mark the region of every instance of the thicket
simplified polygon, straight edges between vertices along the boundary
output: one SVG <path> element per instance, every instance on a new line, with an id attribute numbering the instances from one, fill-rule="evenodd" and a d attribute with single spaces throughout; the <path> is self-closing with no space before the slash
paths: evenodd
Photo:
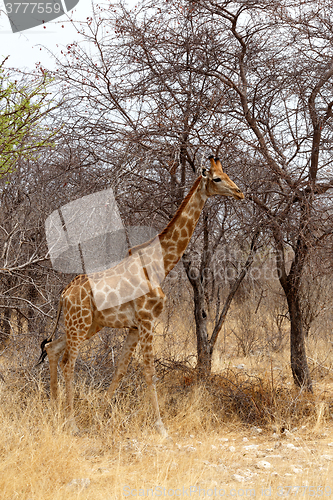
<path id="1" fill-rule="evenodd" d="M 332 217 L 331 190 L 332 186 L 331 145 L 333 93 L 333 70 L 331 6 L 326 2 L 225 1 L 218 4 L 205 0 L 188 3 L 170 2 L 152 5 L 146 1 L 131 12 L 121 5 L 114 8 L 96 7 L 95 16 L 79 27 L 86 44 L 69 44 L 54 73 L 43 70 L 44 77 L 33 85 L 4 84 L 0 126 L 7 130 L 6 146 L 0 156 L 11 160 L 0 180 L 0 246 L 1 250 L 0 331 L 2 370 L 5 381 L 16 373 L 29 383 L 39 377 L 33 366 L 39 357 L 39 345 L 52 329 L 60 293 L 73 276 L 51 269 L 45 233 L 45 220 L 55 209 L 86 195 L 112 187 L 125 226 L 146 225 L 162 231 L 205 164 L 208 153 L 219 155 L 228 174 L 244 191 L 247 201 L 237 205 L 225 199 L 208 203 L 183 261 L 164 285 L 169 301 L 161 322 L 156 327 L 157 366 L 162 370 L 181 372 L 179 385 L 190 387 L 198 372 L 210 388 L 220 387 L 217 400 L 231 396 L 233 384 L 242 389 L 234 394 L 264 394 L 271 378 L 251 383 L 229 370 L 227 379 L 216 375 L 224 359 L 277 356 L 290 350 L 293 381 L 302 389 L 312 390 L 312 380 L 330 373 L 331 335 Z M 95 387 L 103 388 L 109 384 L 124 333 L 108 329 L 84 348 L 76 367 L 76 376 Z M 253 397 L 243 414 L 261 415 L 263 406 Z M 51 81 L 58 91 L 57 101 L 49 100 L 45 85 Z M 205 312 L 200 325 L 194 323 L 194 306 Z M 261 401 L 273 400 L 274 387 Z M 203 346 L 207 356 L 198 360 L 198 352 Z M 31 116 L 31 128 L 21 125 Z M 315 345 L 320 345 L 321 356 L 317 358 Z M 46 367 L 42 375 L 47 388 Z"/>

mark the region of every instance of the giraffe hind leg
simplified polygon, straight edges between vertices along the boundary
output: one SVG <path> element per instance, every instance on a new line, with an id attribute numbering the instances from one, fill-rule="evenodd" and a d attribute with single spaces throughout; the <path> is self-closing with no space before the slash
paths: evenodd
<path id="1" fill-rule="evenodd" d="M 63 357 L 60 364 L 63 374 L 65 380 L 66 394 L 67 425 L 73 433 L 78 433 L 79 431 L 75 421 L 74 412 L 74 389 L 73 385 L 74 373 L 75 362 L 78 354 L 79 349 L 79 345 L 69 349 L 67 345 Z"/>
<path id="2" fill-rule="evenodd" d="M 45 348 L 49 359 L 50 375 L 50 387 L 51 397 L 54 401 L 57 397 L 58 387 L 58 383 L 57 370 L 58 360 L 65 350 L 66 344 L 66 340 L 63 336 L 62 338 L 56 340 L 47 344 L 46 344 Z"/>
<path id="3" fill-rule="evenodd" d="M 87 320 L 86 321 L 86 328 L 79 330 L 75 328 L 66 328 L 66 344 L 60 365 L 65 381 L 66 397 L 67 426 L 71 432 L 78 433 L 79 431 L 75 421 L 74 412 L 74 371 L 76 359 L 78 355 L 81 344 L 97 332 L 101 328 Z"/>

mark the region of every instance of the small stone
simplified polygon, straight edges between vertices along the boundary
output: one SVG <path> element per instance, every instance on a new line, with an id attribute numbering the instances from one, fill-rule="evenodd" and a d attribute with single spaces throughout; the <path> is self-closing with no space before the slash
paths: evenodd
<path id="1" fill-rule="evenodd" d="M 249 444 L 251 445 L 247 445 L 242 448 L 247 451 L 252 450 L 257 450 L 259 447 L 259 445 L 255 444 Z"/>
<path id="2" fill-rule="evenodd" d="M 233 446 L 230 446 L 229 449 L 230 452 L 235 452 L 236 450 L 237 449 Z"/>
<path id="3" fill-rule="evenodd" d="M 192 446 L 188 446 L 186 449 L 187 452 L 195 452 L 196 450 L 196 448 Z"/>
<path id="4" fill-rule="evenodd" d="M 332 456 L 331 455 L 323 454 L 322 456 L 321 454 L 321 458 L 325 459 L 326 460 L 330 461 L 332 460 Z"/>
<path id="5" fill-rule="evenodd" d="M 328 443 L 328 446 L 333 447 L 333 441 L 332 443 Z"/>
<path id="6" fill-rule="evenodd" d="M 296 474 L 298 474 L 303 472 L 302 468 L 297 467 L 293 466 L 292 469 L 292 471 Z"/>
<path id="7" fill-rule="evenodd" d="M 261 460 L 263 461 L 259 461 L 256 465 L 257 468 L 262 469 L 268 470 L 269 469 L 273 466 L 267 461 Z"/>
<path id="8" fill-rule="evenodd" d="M 243 440 L 242 438 L 243 442 L 248 442 L 248 438 L 244 437 L 243 436 Z"/>
<path id="9" fill-rule="evenodd" d="M 286 448 L 294 450 L 298 450 L 299 448 L 300 447 L 296 447 L 293 443 L 288 443 L 284 446 L 286 446 Z"/>
<path id="10" fill-rule="evenodd" d="M 241 470 L 243 469 L 238 469 L 237 472 L 238 473 L 241 475 L 244 475 L 245 479 L 246 478 L 252 477 L 253 474 L 251 470 L 249 469 Z"/>
<path id="11" fill-rule="evenodd" d="M 215 466 L 215 470 L 218 472 L 223 472 L 227 470 L 228 469 L 224 464 L 220 464 Z"/>
<path id="12" fill-rule="evenodd" d="M 254 429 L 253 429 L 255 433 L 260 434 L 263 432 L 261 428 L 254 427 Z"/>
<path id="13" fill-rule="evenodd" d="M 195 436 L 191 434 L 189 437 L 192 439 L 194 439 Z"/>
<path id="14" fill-rule="evenodd" d="M 243 482 L 245 481 L 245 477 L 242 476 L 238 474 L 234 474 L 231 476 L 231 480 L 232 479 L 238 482 Z"/>
<path id="15" fill-rule="evenodd" d="M 227 438 L 220 438 L 219 441 L 223 442 L 227 442 L 230 440 Z M 332 445 L 333 447 L 333 442 Z M 330 447 L 330 444 L 329 445 Z"/>
<path id="16" fill-rule="evenodd" d="M 217 446 L 213 445 L 211 445 L 211 449 L 213 450 L 217 450 Z"/>
<path id="17" fill-rule="evenodd" d="M 240 365 L 237 365 L 234 367 L 238 369 L 241 370 L 245 369 L 245 365 L 243 364 L 238 364 Z"/>

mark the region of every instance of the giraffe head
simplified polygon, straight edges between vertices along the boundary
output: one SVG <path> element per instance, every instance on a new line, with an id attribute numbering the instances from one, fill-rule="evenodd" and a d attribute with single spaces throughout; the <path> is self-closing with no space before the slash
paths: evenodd
<path id="1" fill-rule="evenodd" d="M 211 163 L 211 167 L 208 171 L 204 168 L 202 171 L 202 176 L 205 180 L 206 184 L 206 192 L 207 196 L 221 195 L 224 196 L 231 196 L 238 200 L 244 199 L 244 195 L 234 182 L 231 180 L 227 174 L 223 172 L 222 166 L 219 158 L 215 158 L 215 160 L 213 156 L 209 157 Z"/>

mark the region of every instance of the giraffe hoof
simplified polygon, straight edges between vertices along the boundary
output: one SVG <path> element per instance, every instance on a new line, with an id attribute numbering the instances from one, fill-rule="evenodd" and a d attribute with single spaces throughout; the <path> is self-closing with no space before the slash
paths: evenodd
<path id="1" fill-rule="evenodd" d="M 157 431 L 163 439 L 169 440 L 173 441 L 172 440 L 169 436 L 162 422 L 157 421 L 155 424 L 156 429 Z"/>
<path id="2" fill-rule="evenodd" d="M 75 422 L 76 421 L 71 420 L 66 422 L 66 427 L 70 434 L 75 435 L 79 435 L 81 432 L 79 428 L 77 426 Z"/>

